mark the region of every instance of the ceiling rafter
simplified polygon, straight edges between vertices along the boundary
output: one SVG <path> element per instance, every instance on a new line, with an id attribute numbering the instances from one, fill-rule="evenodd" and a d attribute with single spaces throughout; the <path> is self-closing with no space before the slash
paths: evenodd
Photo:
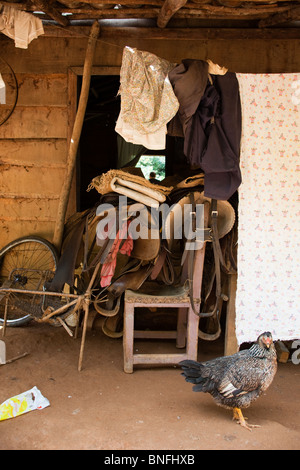
<path id="1" fill-rule="evenodd" d="M 67 18 L 61 15 L 61 13 L 54 7 L 53 6 L 54 2 L 52 1 L 38 0 L 33 0 L 35 1 L 30 3 L 34 3 L 35 7 L 48 15 L 54 20 L 62 26 L 68 26 L 69 22 Z"/>
<path id="2" fill-rule="evenodd" d="M 211 27 L 215 27 L 214 20 L 221 21 L 224 29 L 235 27 L 232 22 L 236 22 L 236 27 L 240 28 L 244 23 L 247 27 L 264 29 L 283 24 L 286 29 L 289 25 L 295 28 L 300 28 L 296 21 L 300 19 L 300 0 L 146 0 L 142 3 L 137 0 L 118 0 L 117 4 L 110 0 L 21 0 L 10 1 L 0 0 L 0 4 L 7 4 L 34 14 L 44 20 L 53 20 L 63 27 L 76 24 L 70 20 L 79 20 L 86 21 L 108 19 L 116 20 L 121 19 L 131 19 L 152 20 L 151 28 L 155 19 L 158 28 L 173 27 L 174 24 L 185 27 L 189 27 L 189 20 L 197 20 L 197 27 L 207 27 L 211 21 Z"/>
<path id="3" fill-rule="evenodd" d="M 272 15 L 265 19 L 261 20 L 260 21 L 258 25 L 260 28 L 278 25 L 283 23 L 288 22 L 299 20 L 300 20 L 300 6 L 296 6 L 298 7 L 290 8 L 284 12 L 279 12 Z"/>
<path id="4" fill-rule="evenodd" d="M 187 3 L 187 0 L 165 0 L 165 1 L 158 15 L 157 22 L 157 26 L 161 28 L 164 28 L 168 23 L 172 16 L 182 7 Z"/>

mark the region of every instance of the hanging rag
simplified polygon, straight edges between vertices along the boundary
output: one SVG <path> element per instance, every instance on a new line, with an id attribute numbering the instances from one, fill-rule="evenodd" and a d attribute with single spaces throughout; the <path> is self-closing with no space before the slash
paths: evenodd
<path id="1" fill-rule="evenodd" d="M 212 75 L 208 72 L 212 70 L 206 61 L 185 59 L 168 74 L 180 104 L 179 111 L 173 120 L 169 123 L 168 130 L 169 135 L 184 136 L 184 151 L 191 168 L 201 168 L 205 173 L 205 182 L 204 186 L 205 196 L 215 199 L 228 200 L 241 184 L 241 175 L 239 165 L 239 151 L 241 132 L 241 114 L 238 82 L 234 73 L 228 72 L 221 74 Z"/>
<path id="2" fill-rule="evenodd" d="M 101 279 L 100 284 L 102 288 L 110 285 L 116 268 L 117 258 L 117 254 L 120 253 L 125 255 L 130 256 L 133 249 L 133 240 L 131 236 L 128 232 L 128 230 L 131 220 L 126 220 L 117 234 L 114 242 L 105 261 L 102 266 L 101 273 Z"/>
<path id="3" fill-rule="evenodd" d="M 235 74 L 228 72 L 225 76 L 213 76 L 213 83 L 207 85 L 204 95 L 196 112 L 193 117 L 192 125 L 186 134 L 184 149 L 192 167 L 201 167 L 205 174 L 205 183 L 204 188 L 205 196 L 215 199 L 228 200 L 238 188 L 241 182 L 241 175 L 239 163 L 241 131 L 241 110 L 238 81 Z"/>
<path id="4" fill-rule="evenodd" d="M 29 13 L 23 11 L 8 5 L 4 5 L 2 10 L 0 14 L 0 31 L 4 34 L 11 38 L 15 40 L 15 47 L 27 49 L 29 43 L 40 35 L 44 34 L 44 30 L 42 20 Z"/>
<path id="5" fill-rule="evenodd" d="M 168 77 L 169 71 L 173 69 L 175 65 L 148 52 L 144 51 L 140 51 L 134 48 L 125 47 L 123 52 L 122 63 L 120 74 L 120 80 L 121 110 L 117 121 L 115 130 L 127 141 L 144 146 L 149 149 L 165 149 L 166 143 L 167 123 L 171 120 L 178 110 L 179 104 Z"/>
<path id="6" fill-rule="evenodd" d="M 169 78 L 179 102 L 179 107 L 178 112 L 169 124 L 168 127 L 168 134 L 174 136 L 184 136 L 188 128 L 192 122 L 192 118 L 196 111 L 199 105 L 207 84 L 208 78 L 208 62 L 200 60 L 184 59 L 181 63 L 174 68 L 169 73 Z"/>
<path id="7" fill-rule="evenodd" d="M 0 73 L 0 104 L 6 104 L 6 86 L 4 81 Z"/>

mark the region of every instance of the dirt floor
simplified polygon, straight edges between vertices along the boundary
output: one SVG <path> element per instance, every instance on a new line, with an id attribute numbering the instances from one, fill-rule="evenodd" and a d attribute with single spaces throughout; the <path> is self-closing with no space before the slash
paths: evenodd
<path id="1" fill-rule="evenodd" d="M 0 449 L 67 450 L 159 450 L 174 450 L 247 449 L 251 450 L 266 449 L 300 449 L 300 366 L 289 363 L 280 365 L 273 383 L 264 396 L 260 397 L 245 413 L 250 423 L 262 425 L 250 432 L 232 421 L 231 411 L 216 406 L 210 395 L 192 392 L 192 385 L 185 382 L 178 367 L 152 368 L 136 367 L 133 374 L 124 374 L 123 369 L 122 339 L 111 339 L 104 335 L 98 322 L 93 330 L 88 330 L 82 372 L 77 371 L 80 337 L 75 341 L 63 329 L 31 322 L 27 327 L 8 329 L 5 337 L 7 360 L 28 351 L 27 356 L 0 367 L 0 403 L 11 397 L 36 386 L 50 402 L 50 406 L 42 410 L 33 411 L 18 417 L 0 422 Z M 223 341 L 211 343 L 201 341 L 199 345 L 199 360 L 206 360 L 223 354 Z M 150 341 L 145 346 L 161 352 L 174 346 L 169 341 L 157 342 Z M 135 346 L 141 352 L 143 345 L 139 340 Z"/>

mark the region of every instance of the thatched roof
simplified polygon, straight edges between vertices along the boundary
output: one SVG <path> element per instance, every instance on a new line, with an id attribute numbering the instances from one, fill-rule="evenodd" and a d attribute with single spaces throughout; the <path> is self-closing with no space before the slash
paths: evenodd
<path id="1" fill-rule="evenodd" d="M 145 0 L 142 4 L 135 0 L 122 0 L 117 4 L 109 0 L 64 0 L 60 1 L 52 0 L 15 0 L 14 2 L 1 0 L 0 5 L 6 3 L 38 16 L 43 19 L 44 24 L 53 22 L 64 27 L 86 23 L 93 20 L 120 20 L 133 19 L 145 21 L 151 27 L 165 28 L 174 25 L 178 27 L 188 27 L 193 26 L 202 27 L 245 27 L 261 28 L 284 27 L 299 27 L 300 13 L 300 1 L 296 0 Z"/>

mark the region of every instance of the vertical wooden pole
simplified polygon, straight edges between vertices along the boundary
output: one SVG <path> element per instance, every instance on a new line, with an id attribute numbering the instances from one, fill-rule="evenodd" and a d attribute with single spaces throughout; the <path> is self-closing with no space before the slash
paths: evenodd
<path id="1" fill-rule="evenodd" d="M 100 263 L 99 261 L 95 268 L 87 289 L 83 300 L 84 319 L 81 343 L 79 358 L 78 367 L 78 371 L 81 371 L 82 367 L 83 356 L 85 343 L 86 334 L 88 321 L 89 310 L 89 306 L 91 301 L 91 295 L 93 286 L 101 265 L 101 261 Z M 78 314 L 79 316 L 79 311 Z"/>
<path id="2" fill-rule="evenodd" d="M 236 336 L 235 327 L 236 314 L 235 307 L 236 296 L 237 282 L 237 274 L 232 274 L 228 276 L 229 280 L 228 279 L 229 285 L 229 300 L 227 304 L 226 326 L 225 335 L 225 342 L 224 355 L 226 356 L 231 355 L 237 352 L 239 348 Z"/>
<path id="3" fill-rule="evenodd" d="M 62 240 L 65 218 L 69 197 L 76 160 L 77 151 L 83 124 L 89 92 L 92 67 L 95 49 L 100 29 L 98 21 L 95 21 L 92 26 L 88 41 L 83 72 L 83 78 L 79 102 L 68 152 L 67 165 L 66 172 L 60 197 L 57 218 L 53 239 L 53 243 L 60 252 Z"/>

